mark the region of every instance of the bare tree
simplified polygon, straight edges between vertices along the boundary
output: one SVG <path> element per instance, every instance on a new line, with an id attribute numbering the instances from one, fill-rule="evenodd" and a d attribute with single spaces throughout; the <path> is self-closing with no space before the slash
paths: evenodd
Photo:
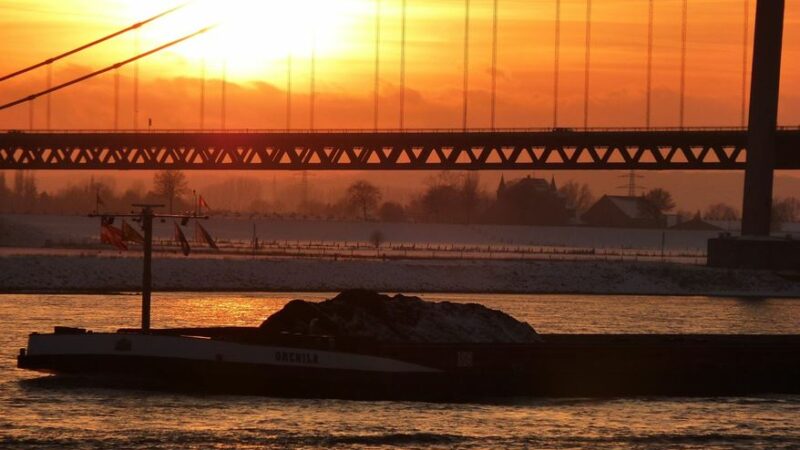
<path id="1" fill-rule="evenodd" d="M 383 233 L 379 230 L 374 230 L 371 234 L 369 239 L 376 249 L 380 248 L 381 244 L 385 241 L 385 237 Z"/>
<path id="2" fill-rule="evenodd" d="M 558 189 L 559 193 L 563 196 L 569 208 L 573 209 L 579 215 L 590 208 L 594 202 L 594 197 L 588 184 L 580 184 L 572 180 L 567 182 Z"/>
<path id="3" fill-rule="evenodd" d="M 350 185 L 346 193 L 346 202 L 352 207 L 360 210 L 364 221 L 368 220 L 368 213 L 376 208 L 380 201 L 382 196 L 378 188 L 367 181 L 359 180 Z"/>
<path id="4" fill-rule="evenodd" d="M 708 206 L 703 215 L 704 219 L 709 220 L 732 221 L 738 220 L 740 218 L 739 213 L 733 206 L 725 203 L 716 203 Z"/>
<path id="5" fill-rule="evenodd" d="M 405 220 L 406 214 L 404 207 L 400 203 L 388 201 L 383 203 L 379 209 L 378 214 L 381 221 L 388 222 L 401 222 Z"/>
<path id="6" fill-rule="evenodd" d="M 774 231 L 779 231 L 782 229 L 782 225 L 786 223 L 796 222 L 800 217 L 800 200 L 794 197 L 787 197 L 789 198 L 775 199 L 773 201 L 772 209 L 771 226 Z"/>
<path id="7" fill-rule="evenodd" d="M 462 215 L 463 194 L 456 185 L 448 185 L 442 184 L 431 186 L 421 195 L 419 200 L 420 218 L 425 221 L 442 222 L 457 222 Z"/>
<path id="8" fill-rule="evenodd" d="M 474 172 L 465 174 L 461 184 L 461 193 L 463 200 L 463 206 L 465 218 L 465 223 L 469 224 L 472 220 L 480 198 L 481 194 L 479 185 L 480 181 L 478 174 Z"/>
<path id="9" fill-rule="evenodd" d="M 656 188 L 649 191 L 643 195 L 643 198 L 649 202 L 657 212 L 663 214 L 675 208 L 676 204 L 669 192 L 661 188 Z"/>
<path id="10" fill-rule="evenodd" d="M 33 212 L 35 209 L 39 194 L 35 174 L 30 172 L 24 177 L 22 201 L 26 212 Z"/>
<path id="11" fill-rule="evenodd" d="M 168 201 L 170 215 L 172 214 L 174 201 L 178 199 L 188 192 L 188 185 L 185 174 L 181 171 L 175 170 L 165 170 L 156 173 L 154 177 L 154 190 L 156 194 Z"/>

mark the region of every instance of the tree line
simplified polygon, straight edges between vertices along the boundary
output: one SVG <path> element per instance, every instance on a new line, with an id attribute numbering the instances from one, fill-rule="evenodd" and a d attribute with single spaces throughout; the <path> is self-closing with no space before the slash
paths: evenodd
<path id="1" fill-rule="evenodd" d="M 530 178 L 513 180 L 507 184 L 502 181 L 497 191 L 489 192 L 482 187 L 477 172 L 460 173 L 444 172 L 429 178 L 417 193 L 405 202 L 387 199 L 379 187 L 365 180 L 352 181 L 333 201 L 322 202 L 306 193 L 296 195 L 297 205 L 294 210 L 262 199 L 261 184 L 246 178 L 234 178 L 219 184 L 213 189 L 224 193 L 224 201 L 217 195 L 217 204 L 212 204 L 215 214 L 243 213 L 267 215 L 273 214 L 309 216 L 324 219 L 399 222 L 408 221 L 433 223 L 564 224 L 571 218 L 578 218 L 598 200 L 588 184 L 568 181 L 556 187 L 554 179 L 549 190 L 543 186 L 543 180 Z M 149 186 L 140 180 L 125 190 L 116 190 L 112 179 L 89 179 L 86 183 L 68 185 L 52 193 L 39 191 L 35 171 L 15 171 L 9 187 L 5 172 L 0 171 L 0 212 L 29 214 L 36 213 L 81 214 L 93 211 L 125 211 L 134 203 L 163 203 L 169 211 L 194 211 L 197 197 L 183 172 L 168 170 L 155 173 Z M 701 212 L 676 211 L 677 204 L 666 189 L 654 188 L 642 195 L 657 212 L 663 214 L 674 212 L 682 222 L 696 216 L 711 221 L 738 221 L 741 217 L 738 209 L 726 203 L 714 203 Z M 794 197 L 775 198 L 773 205 L 773 223 L 776 230 L 784 223 L 800 221 L 800 200 Z"/>
<path id="2" fill-rule="evenodd" d="M 116 211 L 128 211 L 133 203 L 162 203 L 168 206 L 170 211 L 184 211 L 193 209 L 193 201 L 187 194 L 191 193 L 185 175 L 179 171 L 163 171 L 155 173 L 152 186 L 148 189 L 142 182 L 136 182 L 129 188 L 122 191 L 117 191 L 112 180 L 97 180 L 93 177 L 84 183 L 68 185 L 52 193 L 39 190 L 35 171 L 14 171 L 11 187 L 7 186 L 4 172 L 0 172 L 0 212 L 7 213 L 34 214 L 38 213 L 49 214 L 84 214 L 90 212 Z"/>

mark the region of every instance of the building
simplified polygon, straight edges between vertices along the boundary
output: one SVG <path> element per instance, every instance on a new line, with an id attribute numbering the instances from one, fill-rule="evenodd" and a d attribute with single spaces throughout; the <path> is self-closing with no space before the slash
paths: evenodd
<path id="1" fill-rule="evenodd" d="M 565 198 L 558 191 L 554 179 L 548 180 L 528 176 L 506 183 L 502 176 L 498 186 L 495 203 L 489 213 L 491 222 L 504 224 L 527 225 L 565 225 L 574 214 L 567 206 Z"/>
<path id="2" fill-rule="evenodd" d="M 670 227 L 670 229 L 679 230 L 709 231 L 722 231 L 722 228 L 718 226 L 708 222 L 702 219 L 701 214 L 698 212 L 692 219 L 682 222 L 680 222 Z"/>
<path id="3" fill-rule="evenodd" d="M 582 215 L 583 222 L 589 225 L 599 227 L 638 228 L 659 228 L 666 225 L 665 216 L 647 200 L 642 197 L 618 196 L 605 195 Z"/>

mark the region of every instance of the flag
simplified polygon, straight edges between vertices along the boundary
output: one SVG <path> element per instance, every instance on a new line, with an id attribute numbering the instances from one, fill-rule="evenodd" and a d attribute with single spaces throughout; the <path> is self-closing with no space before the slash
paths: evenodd
<path id="1" fill-rule="evenodd" d="M 198 231 L 205 242 L 207 242 L 210 247 L 216 250 L 220 250 L 219 249 L 211 235 L 208 232 L 199 222 L 196 222 L 197 231 Z"/>
<path id="2" fill-rule="evenodd" d="M 123 240 L 127 242 L 132 242 L 142 244 L 144 244 L 144 239 L 142 235 L 135 229 L 131 226 L 124 220 L 123 220 L 122 224 L 122 228 Z"/>
<path id="3" fill-rule="evenodd" d="M 177 222 L 174 222 L 175 232 L 175 240 L 180 244 L 182 252 L 186 256 L 188 256 L 190 252 L 190 248 L 189 244 L 180 227 Z"/>
<path id="4" fill-rule="evenodd" d="M 111 225 L 111 220 L 105 217 L 101 218 L 101 242 L 115 246 L 118 250 L 128 250 L 127 246 L 124 241 L 122 230 Z"/>
<path id="5" fill-rule="evenodd" d="M 210 207 L 202 195 L 200 195 L 198 200 L 198 204 L 202 211 L 202 208 L 206 208 L 206 210 L 210 210 Z"/>

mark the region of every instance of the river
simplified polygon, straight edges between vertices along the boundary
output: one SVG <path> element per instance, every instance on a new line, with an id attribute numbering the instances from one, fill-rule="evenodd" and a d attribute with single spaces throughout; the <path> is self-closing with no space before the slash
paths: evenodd
<path id="1" fill-rule="evenodd" d="M 28 332 L 51 330 L 53 325 L 80 326 L 102 331 L 138 325 L 140 299 L 134 295 L 88 295 L 0 294 L 0 448 L 99 448 L 132 449 L 157 448 L 215 449 L 220 448 L 404 447 L 429 448 L 620 448 L 750 448 L 754 447 L 793 448 L 800 446 L 800 397 L 779 395 L 740 398 L 622 398 L 605 400 L 583 399 L 504 399 L 475 404 L 274 399 L 262 397 L 194 395 L 101 388 L 57 380 L 14 368 L 16 352 L 25 345 Z M 541 333 L 800 333 L 800 299 L 746 299 L 701 297 L 431 294 L 424 297 L 436 301 L 478 302 L 504 311 L 530 323 Z M 255 325 L 293 298 L 320 300 L 331 296 L 317 293 L 256 293 L 250 294 L 156 293 L 153 305 L 154 327 L 205 325 Z"/>

